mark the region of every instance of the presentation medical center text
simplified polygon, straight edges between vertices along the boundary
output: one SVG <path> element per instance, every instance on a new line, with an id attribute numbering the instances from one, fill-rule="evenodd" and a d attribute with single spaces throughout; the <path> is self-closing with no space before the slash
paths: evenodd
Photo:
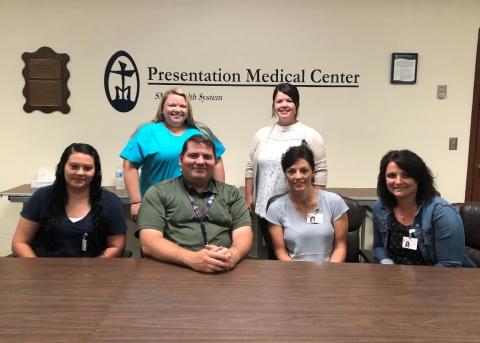
<path id="1" fill-rule="evenodd" d="M 267 72 L 260 68 L 254 69 L 245 69 L 245 73 L 233 72 L 225 72 L 220 68 L 214 71 L 165 71 L 155 67 L 147 67 L 149 84 L 154 84 L 157 82 L 217 82 L 233 84 L 238 83 L 282 83 L 286 82 L 299 84 L 306 83 L 323 84 L 358 85 L 360 74 L 352 73 L 326 73 L 319 69 L 314 69 L 310 70 L 302 69 L 296 72 L 290 72 L 283 69 L 277 69 Z"/>

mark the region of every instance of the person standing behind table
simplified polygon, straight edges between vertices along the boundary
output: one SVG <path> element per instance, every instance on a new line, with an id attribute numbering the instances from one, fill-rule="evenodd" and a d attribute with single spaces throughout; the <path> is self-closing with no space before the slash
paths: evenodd
<path id="1" fill-rule="evenodd" d="M 269 232 L 271 236 L 275 254 L 278 260 L 287 261 L 295 260 L 306 261 L 344 262 L 347 254 L 348 219 L 347 215 L 348 207 L 345 202 L 339 195 L 319 189 L 313 186 L 313 173 L 314 163 L 313 154 L 306 144 L 289 148 L 282 157 L 281 164 L 290 189 L 289 193 L 278 198 L 268 208 L 266 218 L 269 222 Z"/>
<path id="2" fill-rule="evenodd" d="M 289 189 L 280 164 L 282 154 L 290 147 L 300 145 L 304 140 L 313 152 L 314 156 L 314 184 L 320 188 L 325 188 L 327 181 L 327 164 L 324 143 L 320 134 L 314 129 L 309 127 L 298 121 L 298 113 L 300 102 L 300 97 L 297 87 L 288 83 L 283 83 L 276 86 L 273 93 L 272 116 L 277 118 L 277 122 L 273 125 L 259 129 L 253 138 L 245 173 L 245 198 L 251 213 L 256 213 L 260 218 L 260 229 L 266 242 L 271 242 L 265 219 L 268 200 L 275 195 L 286 193 Z M 274 258 L 273 251 L 269 251 L 269 257 Z"/>
<path id="3" fill-rule="evenodd" d="M 127 228 L 121 201 L 117 196 L 101 187 L 101 167 L 98 153 L 92 146 L 82 143 L 73 143 L 65 149 L 57 166 L 55 180 L 52 186 L 43 187 L 36 191 L 24 206 L 12 242 L 12 251 L 18 257 L 121 257 L 125 246 Z"/>
<path id="4" fill-rule="evenodd" d="M 474 263 L 470 260 L 466 251 L 463 222 L 457 211 L 447 202 L 439 196 L 434 184 L 433 177 L 430 170 L 419 156 L 408 150 L 392 150 L 383 156 L 381 161 L 377 187 L 378 199 L 373 208 L 374 253 L 377 260 L 383 264 L 393 264 L 428 265 L 452 267 L 475 267 Z"/>
<path id="5" fill-rule="evenodd" d="M 196 134 L 205 134 L 213 140 L 216 148 L 216 161 L 214 173 L 214 179 L 224 182 L 225 176 L 224 167 L 221 157 L 225 150 L 222 144 L 206 125 L 195 121 L 193 117 L 192 107 L 187 95 L 182 88 L 174 88 L 165 92 L 161 100 L 156 117 L 151 123 L 141 125 L 134 133 L 120 155 L 124 159 L 123 166 L 126 189 L 130 200 L 130 209 L 132 220 L 136 219 L 142 198 L 148 188 L 153 185 L 164 180 L 179 176 L 181 172 L 178 163 L 178 157 L 185 141 L 190 137 Z M 139 168 L 141 168 L 141 174 L 139 177 Z"/>
<path id="6" fill-rule="evenodd" d="M 250 216 L 243 197 L 238 188 L 213 179 L 215 160 L 215 149 L 213 143 L 206 136 L 194 135 L 185 142 L 179 160 L 182 170 L 182 175 L 174 179 L 167 180 L 150 187 L 146 193 L 138 215 L 136 235 L 140 237 L 142 252 L 146 255 L 159 260 L 187 266 L 195 270 L 208 273 L 227 271 L 235 267 L 248 253 L 252 244 L 252 233 Z"/>

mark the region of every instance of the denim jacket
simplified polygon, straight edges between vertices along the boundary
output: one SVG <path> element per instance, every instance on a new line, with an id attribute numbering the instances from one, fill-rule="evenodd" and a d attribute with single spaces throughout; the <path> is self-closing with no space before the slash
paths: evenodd
<path id="1" fill-rule="evenodd" d="M 457 211 L 447 202 L 442 198 L 438 196 L 420 205 L 415 216 L 413 225 L 415 229 L 415 236 L 418 240 L 418 246 L 427 265 L 455 267 L 466 266 L 471 267 L 475 266 L 468 256 L 465 246 L 465 241 L 463 223 L 461 218 Z M 373 208 L 373 215 L 374 253 L 377 260 L 390 259 L 389 253 L 387 247 L 389 232 L 391 228 L 392 214 L 392 210 L 383 205 L 382 201 L 378 199 Z"/>

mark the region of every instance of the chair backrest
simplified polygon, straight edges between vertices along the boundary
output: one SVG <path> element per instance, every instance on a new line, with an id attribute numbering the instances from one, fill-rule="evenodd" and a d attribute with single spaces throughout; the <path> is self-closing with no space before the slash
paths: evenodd
<path id="1" fill-rule="evenodd" d="M 347 212 L 348 220 L 349 223 L 348 228 L 347 249 L 347 253 L 346 262 L 359 262 L 360 244 L 359 229 L 363 224 L 365 215 L 365 211 L 363 207 L 356 201 L 350 198 L 342 197 L 346 203 L 349 208 Z M 273 251 L 272 243 L 270 238 L 268 232 L 264 233 L 264 238 L 267 245 L 268 250 Z M 267 204 L 267 210 L 272 203 L 279 198 L 285 194 L 281 194 L 270 198 Z M 269 237 L 265 237 L 266 234 Z"/>
<path id="2" fill-rule="evenodd" d="M 282 193 L 284 194 L 279 194 L 272 197 L 268 200 L 266 208 L 266 210 L 267 212 L 271 204 L 279 198 L 283 196 L 288 193 Z"/>
<path id="3" fill-rule="evenodd" d="M 468 248 L 470 258 L 474 261 L 477 266 L 480 266 L 480 202 L 468 202 L 464 203 L 456 203 L 452 204 L 458 211 L 462 219 L 463 224 L 465 233 L 465 243 Z"/>
<path id="4" fill-rule="evenodd" d="M 268 224 L 266 225 L 261 225 L 261 230 L 266 246 L 269 260 L 276 260 L 275 252 L 274 252 L 272 240 L 268 230 Z M 286 194 L 287 193 L 282 193 L 284 194 L 279 194 L 272 197 L 268 200 L 266 208 L 267 212 L 271 204 L 279 198 Z M 266 223 L 266 220 L 263 222 Z"/>
<path id="5" fill-rule="evenodd" d="M 363 224 L 365 215 L 365 211 L 363 207 L 356 201 L 350 198 L 342 197 L 345 202 L 349 208 L 347 212 L 349 226 L 348 224 L 347 254 L 346 262 L 359 262 L 360 244 L 360 228 Z"/>

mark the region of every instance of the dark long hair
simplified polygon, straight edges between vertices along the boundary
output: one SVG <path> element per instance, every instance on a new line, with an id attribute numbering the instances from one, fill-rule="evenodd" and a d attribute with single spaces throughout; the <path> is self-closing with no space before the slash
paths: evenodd
<path id="1" fill-rule="evenodd" d="M 101 203 L 101 198 L 102 190 L 101 186 L 102 178 L 100 158 L 98 152 L 91 145 L 83 143 L 71 143 L 64 151 L 57 166 L 55 174 L 56 178 L 52 186 L 52 197 L 46 214 L 40 221 L 41 234 L 46 246 L 47 254 L 49 250 L 54 250 L 57 243 L 58 232 L 60 231 L 62 218 L 66 215 L 65 208 L 68 202 L 68 193 L 64 174 L 65 170 L 65 166 L 70 156 L 74 153 L 81 153 L 89 155 L 93 158 L 95 170 L 89 189 L 89 200 L 94 226 L 94 245 L 98 251 L 95 252 L 96 255 L 100 254 L 102 248 L 106 243 L 106 234 L 103 223 L 103 209 Z"/>
<path id="2" fill-rule="evenodd" d="M 180 155 L 181 159 L 187 150 L 189 142 L 193 142 L 198 144 L 202 144 L 211 149 L 212 149 L 213 154 L 215 157 L 216 151 L 215 146 L 213 142 L 209 137 L 205 135 L 204 135 L 197 134 L 193 135 L 184 142 Z"/>
<path id="3" fill-rule="evenodd" d="M 435 188 L 434 179 L 430 170 L 419 156 L 413 152 L 408 150 L 391 150 L 385 154 L 381 160 L 377 184 L 377 195 L 387 207 L 392 208 L 397 205 L 397 201 L 395 197 L 388 189 L 386 185 L 386 170 L 389 163 L 392 162 L 396 163 L 403 171 L 417 182 L 416 202 L 419 205 L 425 201 L 431 199 L 439 193 Z"/>
<path id="4" fill-rule="evenodd" d="M 298 115 L 298 111 L 300 103 L 300 97 L 299 92 L 297 87 L 289 83 L 279 83 L 275 88 L 273 93 L 272 102 L 272 118 L 276 117 L 275 116 L 274 103 L 278 92 L 281 92 L 285 94 L 290 97 L 295 105 L 296 111 L 295 119 Z"/>

